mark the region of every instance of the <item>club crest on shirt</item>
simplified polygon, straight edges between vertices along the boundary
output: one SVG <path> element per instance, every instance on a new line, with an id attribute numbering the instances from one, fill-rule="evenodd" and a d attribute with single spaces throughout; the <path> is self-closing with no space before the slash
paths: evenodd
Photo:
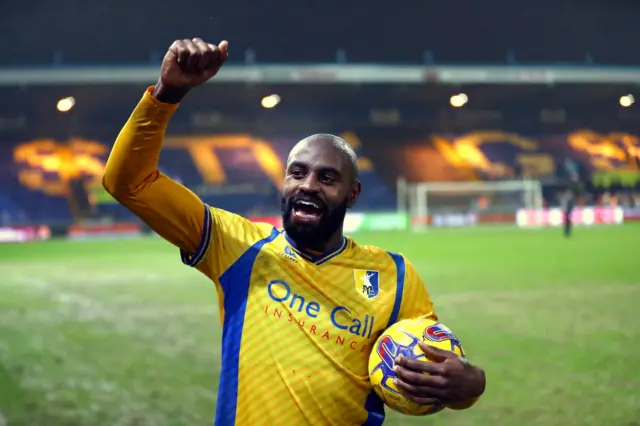
<path id="1" fill-rule="evenodd" d="M 376 297 L 379 293 L 379 271 L 373 270 L 364 270 L 354 269 L 354 278 L 356 290 L 357 292 L 368 299 L 372 299 Z"/>

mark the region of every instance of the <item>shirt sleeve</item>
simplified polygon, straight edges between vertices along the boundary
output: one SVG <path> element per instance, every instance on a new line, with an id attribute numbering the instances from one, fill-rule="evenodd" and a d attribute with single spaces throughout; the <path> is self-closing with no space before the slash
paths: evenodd
<path id="1" fill-rule="evenodd" d="M 405 259 L 405 285 L 403 297 L 399 315 L 399 320 L 407 319 L 428 318 L 438 322 L 438 317 L 434 309 L 433 303 L 426 287 L 415 268 L 409 261 Z M 456 410 L 463 410 L 472 407 L 479 399 L 479 397 L 457 404 L 449 405 L 448 408 Z"/>
<path id="2" fill-rule="evenodd" d="M 146 91 L 118 136 L 107 162 L 103 178 L 103 186 L 115 199 L 139 217 L 153 230 L 180 249 L 183 262 L 198 269 L 212 279 L 216 279 L 248 248 L 274 227 L 256 225 L 238 215 L 208 206 L 192 191 L 158 171 L 158 162 L 167 125 L 178 105 L 161 103 L 151 95 L 153 86 Z"/>
<path id="3" fill-rule="evenodd" d="M 398 320 L 424 318 L 428 318 L 437 321 L 438 319 L 430 296 L 424 283 L 412 263 L 405 258 L 405 275 L 404 292 L 400 309 Z"/>
<path id="4" fill-rule="evenodd" d="M 224 210 L 205 206 L 205 212 L 199 246 L 195 252 L 189 252 L 181 249 L 182 261 L 186 264 L 196 268 L 207 275 L 215 281 L 219 280 L 220 276 L 248 251 L 253 245 L 270 236 L 274 229 L 272 225 L 254 223 L 243 217 Z"/>

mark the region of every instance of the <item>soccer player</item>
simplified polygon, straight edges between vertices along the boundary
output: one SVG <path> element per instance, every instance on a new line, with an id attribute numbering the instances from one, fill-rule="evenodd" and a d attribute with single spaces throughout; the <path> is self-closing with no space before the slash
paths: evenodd
<path id="1" fill-rule="evenodd" d="M 575 196 L 574 189 L 570 186 L 561 194 L 561 202 L 563 214 L 564 232 L 564 236 L 568 238 L 572 235 L 572 213 L 575 207 Z"/>
<path id="2" fill-rule="evenodd" d="M 107 191 L 167 240 L 179 248 L 183 262 L 201 271 L 216 284 L 223 326 L 221 371 L 216 412 L 216 425 L 381 425 L 384 418 L 383 404 L 372 391 L 368 376 L 368 356 L 377 337 L 392 323 L 407 318 L 436 318 L 430 297 L 414 266 L 402 256 L 375 247 L 360 245 L 341 233 L 346 210 L 355 204 L 361 191 L 355 153 L 345 141 L 333 135 L 313 135 L 299 142 L 289 154 L 282 196 L 283 231 L 266 224 L 255 224 L 242 217 L 204 204 L 194 193 L 157 171 L 157 164 L 168 121 L 188 91 L 213 77 L 228 57 L 228 44 L 225 40 L 217 46 L 197 39 L 174 41 L 163 60 L 159 82 L 146 91 L 116 140 L 102 180 Z M 420 345 L 432 362 L 397 359 L 398 386 L 410 400 L 426 404 L 442 404 L 458 410 L 470 407 L 485 390 L 485 372 L 448 352 Z"/>

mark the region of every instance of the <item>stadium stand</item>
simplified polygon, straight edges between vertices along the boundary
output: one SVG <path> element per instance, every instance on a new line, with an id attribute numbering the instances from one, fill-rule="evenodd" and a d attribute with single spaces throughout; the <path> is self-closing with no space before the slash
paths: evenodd
<path id="1" fill-rule="evenodd" d="M 557 178 L 569 178 L 566 163 L 570 160 L 579 175 L 624 168 L 630 160 L 626 154 L 631 136 L 623 134 L 601 134 L 585 131 L 539 138 L 530 138 L 511 133 L 495 132 L 470 132 L 459 136 L 418 134 L 395 140 L 393 144 L 385 143 L 386 139 L 372 132 L 360 136 L 367 141 L 366 150 L 354 133 L 343 134 L 355 147 L 360 156 L 361 179 L 365 189 L 357 207 L 357 211 L 390 211 L 396 208 L 395 177 L 402 176 L 414 181 L 458 181 L 478 179 L 511 179 L 526 176 L 541 180 Z M 265 139 L 243 136 L 246 141 L 237 145 L 215 144 L 228 137 L 219 135 L 212 137 L 169 137 L 159 165 L 163 172 L 191 188 L 210 204 L 243 214 L 278 214 L 279 186 L 287 154 L 297 139 L 291 136 Z M 87 149 L 77 140 L 73 160 L 60 157 L 69 154 L 61 142 L 53 149 L 34 151 L 31 155 L 40 156 L 38 160 L 27 161 L 16 154 L 30 143 L 2 144 L 1 149 L 2 160 L 0 216 L 6 222 L 71 222 L 76 204 L 65 182 L 65 176 L 71 176 L 64 168 L 69 160 L 77 168 L 76 173 L 87 178 L 88 190 L 95 198 L 109 146 L 106 142 L 103 149 Z M 118 219 L 131 218 L 119 205 L 99 202 L 99 213 L 113 216 Z M 547 202 L 553 202 L 553 188 L 547 188 L 545 195 Z"/>

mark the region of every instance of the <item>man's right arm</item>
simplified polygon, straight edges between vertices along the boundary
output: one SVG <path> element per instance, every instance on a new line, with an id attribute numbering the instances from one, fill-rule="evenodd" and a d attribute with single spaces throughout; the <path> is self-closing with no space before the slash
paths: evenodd
<path id="1" fill-rule="evenodd" d="M 176 108 L 177 104 L 164 103 L 153 97 L 149 87 L 118 136 L 107 163 L 103 178 L 103 186 L 115 199 L 139 217 L 161 236 L 187 253 L 196 253 L 204 232 L 204 220 L 206 212 L 204 204 L 193 192 L 159 172 L 157 166 L 164 136 L 168 122 Z"/>
<path id="2" fill-rule="evenodd" d="M 180 248 L 183 262 L 196 268 L 212 279 L 216 279 L 242 255 L 252 244 L 269 235 L 274 227 L 254 224 L 245 218 L 223 210 L 209 207 L 192 191 L 159 172 L 157 167 L 164 136 L 169 119 L 177 108 L 177 104 L 163 102 L 164 98 L 151 87 L 145 93 L 117 138 L 107 163 L 103 178 L 103 186 L 115 199 L 139 217 L 163 238 Z"/>
<path id="3" fill-rule="evenodd" d="M 148 89 L 117 138 L 107 163 L 103 179 L 104 188 L 118 201 L 132 211 L 160 235 L 181 249 L 183 262 L 198 269 L 214 280 L 218 278 L 251 246 L 272 233 L 273 227 L 266 225 L 256 225 L 237 215 L 207 206 L 191 191 L 159 172 L 157 166 L 167 125 L 178 104 L 188 91 L 214 77 L 228 57 L 228 44 L 225 40 L 216 46 L 196 38 L 189 40 L 176 40 L 169 48 L 162 63 L 160 79 L 156 87 Z"/>
<path id="4" fill-rule="evenodd" d="M 224 41 L 218 46 L 206 43 L 200 39 L 176 40 L 169 48 L 163 60 L 158 85 L 148 89 L 118 136 L 107 163 L 103 179 L 103 186 L 114 198 L 138 216 L 160 235 L 181 249 L 185 263 L 195 267 L 198 262 L 198 269 L 210 276 L 216 272 L 210 262 L 202 262 L 213 236 L 222 238 L 224 225 L 214 233 L 214 213 L 191 191 L 159 172 L 157 166 L 167 125 L 178 104 L 190 89 L 204 83 L 216 74 L 227 59 L 228 42 Z"/>

